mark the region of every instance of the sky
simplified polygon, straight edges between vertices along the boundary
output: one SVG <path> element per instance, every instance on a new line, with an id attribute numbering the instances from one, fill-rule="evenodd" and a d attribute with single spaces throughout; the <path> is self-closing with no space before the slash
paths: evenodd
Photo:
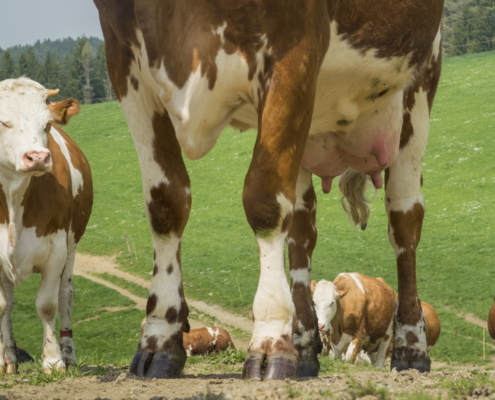
<path id="1" fill-rule="evenodd" d="M 4 49 L 17 45 L 34 45 L 36 41 L 63 39 L 69 37 L 76 39 L 84 35 L 88 37 L 93 36 L 102 38 L 97 9 L 92 0 L 0 0 L 0 48 Z"/>

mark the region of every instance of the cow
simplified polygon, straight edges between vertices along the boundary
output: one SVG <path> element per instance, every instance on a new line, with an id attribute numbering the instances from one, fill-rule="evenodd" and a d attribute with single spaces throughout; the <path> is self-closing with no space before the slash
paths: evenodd
<path id="1" fill-rule="evenodd" d="M 495 304 L 493 304 L 489 312 L 487 321 L 487 325 L 489 333 L 491 337 L 491 338 L 495 340 Z M 493 299 L 495 302 L 495 297 Z"/>
<path id="2" fill-rule="evenodd" d="M 202 327 L 204 328 L 193 329 L 188 332 L 183 332 L 183 345 L 188 356 L 205 355 L 212 353 L 218 353 L 229 348 L 235 349 L 235 346 L 227 330 L 220 327 Z"/>
<path id="3" fill-rule="evenodd" d="M 423 313 L 425 321 L 426 333 L 427 351 L 429 352 L 437 342 L 441 332 L 441 323 L 437 313 L 433 307 L 428 303 L 421 301 L 421 306 Z"/>
<path id="4" fill-rule="evenodd" d="M 0 258 L 2 269 L 0 283 L 0 316 L 2 331 L 0 342 L 0 373 L 16 373 L 19 360 L 13 335 L 11 317 L 14 301 L 14 286 L 18 286 L 33 273 L 41 273 L 41 280 L 36 299 L 36 308 L 43 325 L 42 367 L 46 373 L 76 364 L 76 357 L 70 318 L 73 296 L 72 278 L 76 247 L 84 232 L 90 216 L 93 201 L 92 178 L 88 161 L 74 141 L 56 124 L 64 125 L 81 110 L 78 101 L 71 98 L 53 103 L 49 102 L 48 97 L 57 94 L 59 90 L 48 90 L 35 81 L 23 77 L 18 79 L 8 79 L 0 82 Z M 60 315 L 60 343 L 58 343 L 55 328 L 57 310 Z"/>
<path id="5" fill-rule="evenodd" d="M 329 339 L 334 358 L 341 359 L 343 353 L 348 361 L 354 362 L 361 350 L 368 354 L 373 365 L 382 368 L 393 334 L 393 318 L 396 305 L 396 295 L 392 288 L 383 281 L 357 273 L 340 273 L 333 282 L 321 280 L 317 283 L 314 293 L 313 299 L 318 320 L 318 327 Z"/>
<path id="6" fill-rule="evenodd" d="M 235 349 L 235 346 L 227 330 L 220 327 L 204 327 L 190 330 L 188 322 L 183 333 L 183 345 L 186 351 L 187 356 L 206 355 L 212 353 L 218 353 L 229 348 Z M 144 332 L 144 327 L 146 323 L 146 317 L 141 322 L 140 335 L 143 336 Z"/>
<path id="7" fill-rule="evenodd" d="M 385 186 L 384 198 L 389 221 L 389 238 L 396 254 L 399 288 L 392 367 L 401 370 L 412 368 L 423 372 L 430 369 L 416 279 L 416 254 L 424 213 L 421 167 L 429 129 L 429 117 L 441 70 L 441 19 L 444 0 L 273 0 L 269 1 L 251 0 L 94 0 L 104 35 L 108 74 L 134 140 L 142 175 L 143 193 L 154 246 L 153 273 L 146 311 L 147 321 L 129 372 L 143 377 L 170 378 L 179 376 L 187 359 L 181 338 L 188 312 L 181 275 L 181 241 L 191 208 L 191 182 L 182 156 L 197 160 L 209 152 L 228 123 L 241 130 L 254 127 L 257 131 L 251 162 L 245 178 L 242 198 L 246 217 L 259 246 L 261 274 L 253 304 L 254 327 L 242 374 L 243 379 L 270 380 L 318 375 L 318 331 L 310 293 L 311 259 L 316 243 L 316 197 L 312 176 L 320 178 L 323 192 L 330 192 L 334 178 L 344 174 L 346 208 L 363 229 L 368 215 L 362 201 L 363 181 L 371 180 L 376 190 Z M 287 244 L 290 272 L 290 286 L 285 273 L 285 248 Z"/>
<path id="8" fill-rule="evenodd" d="M 313 297 L 318 320 L 318 324 L 324 348 L 323 354 L 328 355 L 332 358 L 341 359 L 344 353 L 344 359 L 353 362 L 357 359 L 370 362 L 381 369 L 387 356 L 391 356 L 393 349 L 393 335 L 391 329 L 393 313 L 397 303 L 397 295 L 389 285 L 381 278 L 374 278 L 356 273 L 344 273 L 338 275 L 333 282 L 322 280 L 316 284 Z M 436 343 L 440 335 L 441 325 L 437 313 L 431 305 L 421 300 L 421 305 L 425 320 L 427 348 L 428 353 Z"/>

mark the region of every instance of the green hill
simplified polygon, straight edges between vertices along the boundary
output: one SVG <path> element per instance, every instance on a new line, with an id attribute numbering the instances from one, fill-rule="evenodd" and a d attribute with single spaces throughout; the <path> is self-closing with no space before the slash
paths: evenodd
<path id="1" fill-rule="evenodd" d="M 492 157 L 495 152 L 495 67 L 495 52 L 445 59 L 442 77 L 431 117 L 431 132 L 423 169 L 426 214 L 418 256 L 418 278 L 420 298 L 436 307 L 442 322 L 442 334 L 431 355 L 437 361 L 482 364 L 495 354 L 491 341 L 485 344 L 483 340 L 486 330 L 465 320 L 462 315 L 470 314 L 485 321 L 495 293 L 493 273 L 493 227 L 495 223 L 495 162 Z M 249 315 L 258 280 L 258 251 L 254 237 L 245 219 L 241 198 L 244 176 L 248 167 L 255 138 L 254 132 L 239 133 L 229 128 L 225 130 L 216 147 L 202 160 L 186 163 L 192 180 L 193 208 L 183 241 L 183 270 L 186 296 L 203 300 L 244 315 Z M 140 173 L 131 137 L 118 104 L 114 102 L 83 106 L 81 115 L 73 119 L 66 130 L 79 144 L 90 160 L 95 182 L 95 204 L 93 214 L 79 250 L 89 254 L 116 255 L 122 268 L 149 280 L 152 267 L 152 247 L 142 199 Z M 329 195 L 321 194 L 319 181 L 315 180 L 318 196 L 318 242 L 313 259 L 313 278 L 332 280 L 339 272 L 356 271 L 373 276 L 381 276 L 395 288 L 397 283 L 394 252 L 388 242 L 386 216 L 383 204 L 383 190 L 372 194 L 372 215 L 365 232 L 353 228 L 340 206 L 337 185 Z M 75 311 L 83 307 L 79 296 L 76 279 Z M 33 286 L 18 291 L 35 291 Z M 110 324 L 107 330 L 109 336 L 114 327 Z M 129 339 L 135 347 L 137 337 Z"/>

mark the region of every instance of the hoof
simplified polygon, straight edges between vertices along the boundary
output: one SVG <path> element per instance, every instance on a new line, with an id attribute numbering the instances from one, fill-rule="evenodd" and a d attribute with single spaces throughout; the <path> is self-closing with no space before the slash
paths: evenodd
<path id="1" fill-rule="evenodd" d="M 250 352 L 247 356 L 244 363 L 242 374 L 242 379 L 253 380 L 262 380 L 262 371 L 263 363 L 265 359 L 265 355 L 263 353 L 255 352 Z"/>
<path id="2" fill-rule="evenodd" d="M 185 352 L 177 351 L 159 351 L 154 353 L 144 350 L 140 350 L 135 354 L 130 367 L 130 373 L 142 377 L 162 379 L 179 377 L 185 364 L 186 358 Z"/>
<path id="3" fill-rule="evenodd" d="M 277 354 L 273 355 L 269 355 L 267 358 L 267 364 L 263 379 L 266 380 L 277 380 L 292 379 L 296 379 L 296 374 L 298 370 L 298 357 L 294 355 L 290 354 Z"/>
<path id="4" fill-rule="evenodd" d="M 430 372 L 431 364 L 431 360 L 429 359 L 414 359 L 416 360 L 411 360 L 410 365 L 410 369 L 415 369 L 422 373 L 426 372 Z"/>
<path id="5" fill-rule="evenodd" d="M 410 369 L 414 369 L 422 373 L 426 372 L 430 372 L 431 364 L 431 359 L 422 359 L 404 360 L 392 359 L 391 364 L 391 370 L 395 369 L 399 372 Z"/>
<path id="6" fill-rule="evenodd" d="M 409 369 L 409 363 L 407 360 L 403 360 L 393 359 L 392 358 L 390 368 L 391 370 L 396 369 L 398 373 L 399 372 Z"/>
<path id="7" fill-rule="evenodd" d="M 308 359 L 304 360 L 300 359 L 298 364 L 297 377 L 299 378 L 318 377 L 320 366 L 319 362 L 317 357 L 314 359 Z"/>

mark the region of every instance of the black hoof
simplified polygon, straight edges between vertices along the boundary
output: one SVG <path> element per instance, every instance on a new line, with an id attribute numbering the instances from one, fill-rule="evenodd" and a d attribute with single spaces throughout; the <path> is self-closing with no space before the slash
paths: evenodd
<path id="1" fill-rule="evenodd" d="M 177 351 L 159 351 L 154 353 L 144 350 L 140 350 L 135 354 L 130 367 L 130 373 L 142 377 L 163 379 L 170 378 L 175 378 L 179 377 L 185 364 L 186 358 L 185 352 Z"/>
<path id="2" fill-rule="evenodd" d="M 263 379 L 266 380 L 277 380 L 292 379 L 296 379 L 296 376 L 298 368 L 298 357 L 294 355 L 290 354 L 277 354 L 273 355 L 269 355 L 267 358 L 267 364 Z"/>
<path id="3" fill-rule="evenodd" d="M 265 356 L 263 353 L 254 352 L 250 352 L 247 356 L 244 363 L 242 374 L 242 379 L 253 380 L 262 380 L 262 369 Z"/>
<path id="4" fill-rule="evenodd" d="M 300 359 L 298 364 L 297 377 L 299 378 L 318 377 L 320 366 L 319 361 L 317 357 L 313 358 L 315 359 L 308 359 L 304 360 Z"/>
<path id="5" fill-rule="evenodd" d="M 431 360 L 429 359 L 414 359 L 416 360 L 411 360 L 410 365 L 410 369 L 415 369 L 422 373 L 426 372 L 430 372 L 431 364 Z"/>
<path id="6" fill-rule="evenodd" d="M 422 359 L 404 360 L 392 359 L 391 364 L 391 370 L 395 369 L 399 372 L 410 369 L 414 369 L 422 373 L 426 372 L 430 372 L 431 364 L 431 359 Z"/>
<path id="7" fill-rule="evenodd" d="M 409 369 L 409 362 L 406 360 L 392 359 L 391 362 L 390 368 L 391 370 L 396 369 L 398 373 L 399 372 Z"/>

